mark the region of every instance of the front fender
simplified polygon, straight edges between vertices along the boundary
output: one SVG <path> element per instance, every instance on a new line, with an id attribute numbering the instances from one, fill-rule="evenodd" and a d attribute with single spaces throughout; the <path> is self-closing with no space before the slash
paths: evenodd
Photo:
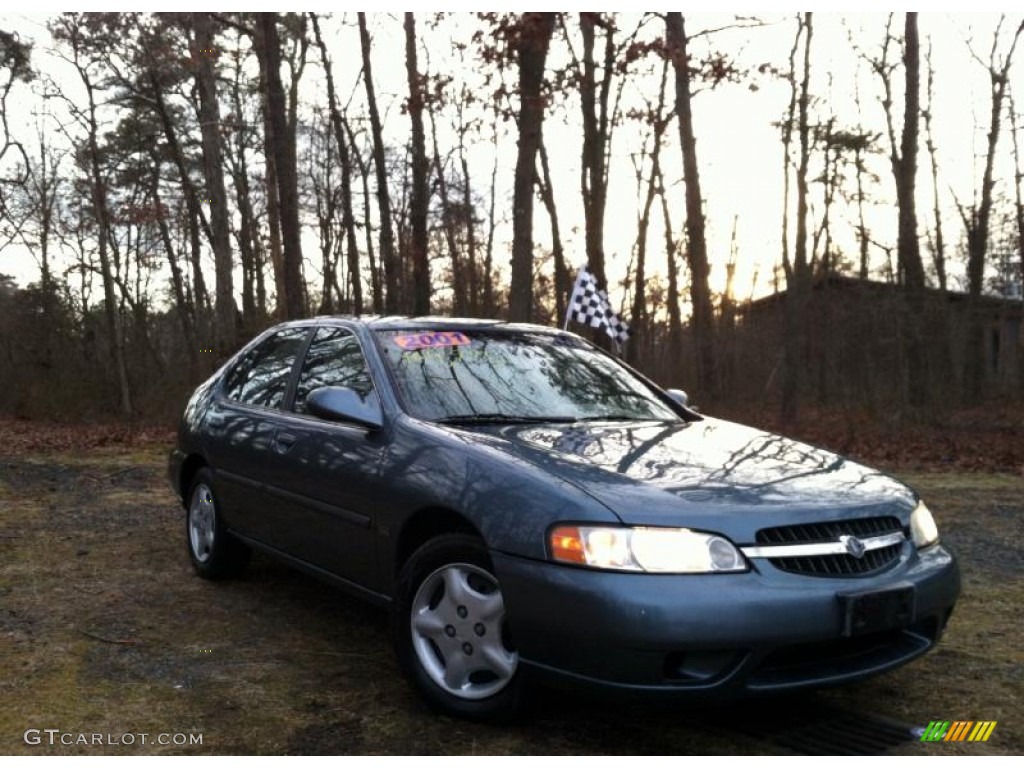
<path id="1" fill-rule="evenodd" d="M 475 440 L 473 435 L 402 417 L 396 422 L 390 450 L 383 468 L 384 476 L 392 479 L 393 502 L 389 507 L 393 518 L 384 524 L 396 533 L 413 513 L 429 506 L 450 509 L 462 515 L 479 531 L 488 547 L 495 550 L 532 559 L 547 559 L 546 538 L 548 529 L 556 523 L 570 521 L 619 524 L 620 520 L 614 513 L 571 483 L 548 473 L 530 462 Z"/>

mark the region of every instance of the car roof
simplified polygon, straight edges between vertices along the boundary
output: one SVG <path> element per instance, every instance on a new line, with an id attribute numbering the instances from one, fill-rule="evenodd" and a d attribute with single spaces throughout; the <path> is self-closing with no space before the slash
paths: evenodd
<path id="1" fill-rule="evenodd" d="M 512 323 L 495 319 L 467 318 L 457 318 L 438 316 L 360 315 L 322 315 L 281 325 L 287 326 L 293 323 L 308 323 L 313 321 L 334 320 L 341 320 L 362 325 L 373 330 L 492 330 L 512 332 L 528 332 L 561 333 L 562 329 L 526 323 Z"/>

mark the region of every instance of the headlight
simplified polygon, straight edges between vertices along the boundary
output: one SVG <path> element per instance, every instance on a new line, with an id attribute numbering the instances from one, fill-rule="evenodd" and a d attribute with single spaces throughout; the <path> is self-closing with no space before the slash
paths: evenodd
<path id="1" fill-rule="evenodd" d="M 551 556 L 555 561 L 605 569 L 661 573 L 698 573 L 747 571 L 747 565 L 736 547 L 723 537 L 682 528 L 559 526 L 551 531 L 549 539 Z"/>
<path id="2" fill-rule="evenodd" d="M 919 501 L 911 514 L 910 523 L 913 540 L 918 548 L 924 548 L 939 541 L 939 533 L 934 518 L 923 501 Z"/>

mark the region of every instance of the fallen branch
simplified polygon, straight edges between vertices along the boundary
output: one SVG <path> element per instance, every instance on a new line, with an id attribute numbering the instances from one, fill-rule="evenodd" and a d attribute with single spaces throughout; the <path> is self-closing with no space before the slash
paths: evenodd
<path id="1" fill-rule="evenodd" d="M 132 645 L 137 645 L 142 644 L 140 640 L 134 638 L 126 639 L 114 639 L 101 636 L 85 630 L 79 630 L 80 633 L 90 638 L 111 644 Z"/>

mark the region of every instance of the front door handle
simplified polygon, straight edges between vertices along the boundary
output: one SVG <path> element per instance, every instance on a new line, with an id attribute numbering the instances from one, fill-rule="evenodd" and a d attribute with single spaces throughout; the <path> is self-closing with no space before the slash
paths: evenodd
<path id="1" fill-rule="evenodd" d="M 289 451 L 296 441 L 296 437 L 294 434 L 286 432 L 277 432 L 274 439 L 275 450 L 280 453 L 285 453 Z"/>

